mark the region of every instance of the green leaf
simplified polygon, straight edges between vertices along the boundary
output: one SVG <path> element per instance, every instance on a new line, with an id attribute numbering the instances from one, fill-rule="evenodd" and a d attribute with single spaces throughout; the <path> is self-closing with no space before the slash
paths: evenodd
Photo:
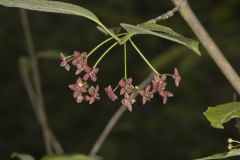
<path id="1" fill-rule="evenodd" d="M 20 68 L 21 72 L 27 75 L 30 73 L 31 68 L 30 67 L 30 63 L 28 58 L 24 56 L 23 56 L 18 59 L 19 66 L 19 70 Z"/>
<path id="2" fill-rule="evenodd" d="M 184 45 L 192 50 L 199 55 L 201 55 L 200 51 L 199 50 L 199 42 L 185 37 L 175 32 L 171 29 L 167 27 L 156 24 L 154 25 L 148 24 L 144 24 L 136 26 L 122 23 L 121 25 L 129 34 L 127 38 L 127 36 L 121 39 L 121 43 L 123 43 L 131 37 L 131 36 L 141 34 L 147 34 L 156 36 L 176 42 L 181 44 Z"/>
<path id="3" fill-rule="evenodd" d="M 95 14 L 88 10 L 88 9 L 72 4 L 63 2 L 44 0 L 0 0 L 0 5 L 2 5 L 8 7 L 14 7 L 21 8 L 38 11 L 48 12 L 64 14 L 80 16 L 84 17 L 93 21 L 103 28 L 107 32 L 113 37 L 117 40 L 118 40 L 118 37 L 110 32 L 100 21 Z"/>
<path id="4" fill-rule="evenodd" d="M 111 33 L 115 34 L 119 34 L 121 32 L 122 28 L 120 27 L 113 27 L 109 29 L 108 29 Z M 102 27 L 98 26 L 96 28 L 105 35 L 107 35 L 105 36 L 109 35 L 109 33 L 105 31 Z"/>
<path id="5" fill-rule="evenodd" d="M 208 107 L 207 111 L 205 112 L 204 113 L 204 114 L 206 117 L 211 123 L 211 124 L 213 127 L 223 129 L 223 123 L 230 121 L 231 119 L 240 117 L 240 102 L 231 102 L 233 103 L 229 103 L 220 105 L 213 107 Z"/>
<path id="6" fill-rule="evenodd" d="M 41 159 L 42 160 L 94 160 L 96 159 L 83 155 L 52 155 L 50 156 L 46 156 Z"/>
<path id="7" fill-rule="evenodd" d="M 38 11 L 49 12 L 74 15 L 81 16 L 82 16 L 91 20 L 99 24 L 100 23 L 101 23 L 94 13 L 82 7 L 72 4 L 61 2 L 45 0 L 0 0 L 0 5 L 2 5 L 8 7 L 16 7 L 21 8 Z"/>
<path id="8" fill-rule="evenodd" d="M 170 28 L 162 25 L 150 23 L 144 23 L 140 25 L 139 26 L 148 30 L 159 32 L 168 33 L 172 35 L 178 36 L 182 36 L 181 35 L 174 31 Z"/>
<path id="9" fill-rule="evenodd" d="M 20 160 L 35 160 L 32 156 L 27 154 L 13 153 L 11 156 L 12 160 L 14 158 L 18 158 Z"/>
<path id="10" fill-rule="evenodd" d="M 216 154 L 202 158 L 196 159 L 194 160 L 209 160 L 220 159 L 224 159 L 229 157 L 238 156 L 240 155 L 240 149 L 233 149 L 229 151 L 230 152 L 220 153 Z"/>

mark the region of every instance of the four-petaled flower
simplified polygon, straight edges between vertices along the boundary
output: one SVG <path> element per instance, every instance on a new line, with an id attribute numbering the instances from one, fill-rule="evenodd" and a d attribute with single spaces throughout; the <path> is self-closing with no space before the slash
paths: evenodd
<path id="1" fill-rule="evenodd" d="M 84 69 L 86 73 L 83 78 L 84 80 L 88 80 L 89 78 L 93 81 L 95 82 L 97 79 L 97 74 L 99 70 L 100 69 L 96 68 L 91 69 L 90 67 L 86 66 L 85 65 Z"/>
<path id="2" fill-rule="evenodd" d="M 123 101 L 121 101 L 123 105 L 127 107 L 130 112 L 132 112 L 132 104 L 133 104 L 137 101 L 135 99 L 128 95 L 130 94 L 126 93 L 124 95 L 124 99 L 121 100 Z"/>
<path id="3" fill-rule="evenodd" d="M 166 104 L 168 97 L 173 97 L 173 94 L 171 92 L 167 91 L 163 90 L 165 91 L 160 91 L 159 93 L 163 98 L 163 104 Z"/>
<path id="4" fill-rule="evenodd" d="M 175 81 L 175 84 L 178 88 L 181 78 L 181 77 L 179 73 L 177 68 L 174 68 L 174 72 L 172 76 L 172 77 Z"/>
<path id="5" fill-rule="evenodd" d="M 149 85 L 144 89 L 146 90 L 143 89 L 139 91 L 139 92 L 142 97 L 142 103 L 144 104 L 147 102 L 145 101 L 150 101 L 153 97 L 154 96 L 152 91 L 150 91 L 151 87 L 151 85 Z"/>
<path id="6" fill-rule="evenodd" d="M 105 91 L 110 99 L 113 101 L 116 101 L 114 100 L 118 99 L 117 95 L 115 94 L 110 84 L 106 89 L 105 87 Z"/>
<path id="7" fill-rule="evenodd" d="M 60 52 L 60 57 L 61 61 L 60 66 L 65 68 L 65 70 L 69 71 L 70 70 L 70 66 L 67 61 L 67 59 L 62 52 L 61 54 Z"/>
<path id="8" fill-rule="evenodd" d="M 91 86 L 88 90 L 88 92 L 90 96 L 87 95 L 86 98 L 87 102 L 88 100 L 90 105 L 91 104 L 95 102 L 95 100 L 100 100 L 100 97 L 98 91 L 99 93 L 99 86 L 98 85 L 95 87 Z"/>
<path id="9" fill-rule="evenodd" d="M 120 87 L 121 87 L 120 94 L 120 95 L 124 95 L 125 93 L 129 93 L 128 94 L 133 92 L 133 88 L 134 88 L 132 85 L 132 78 L 131 78 L 124 80 L 125 79 L 121 79 L 119 83 Z"/>

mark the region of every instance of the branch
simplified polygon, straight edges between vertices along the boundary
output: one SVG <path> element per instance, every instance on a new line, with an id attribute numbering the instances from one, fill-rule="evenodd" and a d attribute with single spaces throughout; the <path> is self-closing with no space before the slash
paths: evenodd
<path id="1" fill-rule="evenodd" d="M 31 33 L 29 25 L 27 13 L 24 9 L 20 9 L 20 14 L 25 37 L 27 46 L 27 48 L 30 58 L 31 65 L 33 76 L 33 85 L 32 84 L 30 79 L 26 73 L 21 72 L 22 78 L 30 100 L 31 101 L 34 112 L 43 132 L 45 147 L 47 153 L 52 153 L 52 147 L 54 148 L 57 153 L 63 153 L 63 150 L 59 142 L 55 137 L 53 133 L 49 127 L 46 114 L 45 113 L 45 109 L 43 95 L 41 87 L 40 75 L 39 73 L 37 57 L 35 56 L 35 52 Z M 34 84 L 35 92 L 33 88 L 33 87 Z"/>
<path id="2" fill-rule="evenodd" d="M 99 137 L 92 148 L 89 154 L 91 156 L 95 156 L 108 136 L 115 125 L 123 114 L 127 109 L 127 107 L 123 105 L 122 104 L 119 108 L 111 118 Z M 154 74 L 152 73 L 139 85 L 139 89 L 141 89 L 145 87 L 150 83 L 152 79 Z M 133 98 L 135 98 L 140 94 L 137 92 L 135 92 L 133 96 Z"/>
<path id="3" fill-rule="evenodd" d="M 172 0 L 172 2 L 176 5 L 174 6 L 178 6 L 183 3 L 185 4 L 179 9 L 181 10 L 179 10 L 182 16 L 196 35 L 199 39 L 200 41 L 208 52 L 217 65 L 228 80 L 236 91 L 240 94 L 240 79 L 238 75 L 226 58 L 225 59 L 224 55 L 210 36 L 205 29 L 188 4 L 187 0 Z"/>
<path id="4" fill-rule="evenodd" d="M 155 23 L 155 24 L 162 20 L 165 20 L 173 16 L 174 16 L 175 13 L 180 9 L 181 5 L 177 5 L 177 6 L 163 14 L 157 17 L 147 21 L 147 22 L 144 23 Z"/>

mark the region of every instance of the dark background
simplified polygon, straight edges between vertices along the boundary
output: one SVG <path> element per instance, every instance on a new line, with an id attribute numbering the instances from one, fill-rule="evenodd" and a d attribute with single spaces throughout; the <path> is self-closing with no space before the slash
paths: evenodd
<path id="1" fill-rule="evenodd" d="M 169 90 L 176 95 L 164 106 L 160 97 L 156 98 L 142 107 L 139 97 L 132 113 L 127 112 L 121 118 L 100 150 L 99 154 L 109 160 L 148 160 L 156 159 L 179 160 L 192 159 L 227 150 L 227 138 L 232 137 L 239 140 L 239 135 L 234 126 L 235 120 L 227 124 L 224 130 L 212 128 L 203 114 L 207 107 L 232 101 L 234 90 L 201 45 L 202 56 L 199 57 L 183 46 L 161 39 L 148 36 L 140 36 L 134 39 L 148 58 L 158 69 L 162 73 L 171 73 L 174 67 L 178 67 L 182 76 L 182 82 L 179 88 L 170 86 Z M 44 156 L 44 146 L 40 129 L 33 112 L 19 73 L 18 62 L 19 57 L 27 55 L 26 46 L 18 9 L 0 7 L 0 17 L 1 21 L 0 28 L 0 81 L 1 85 L 0 94 L 0 156 L 2 160 L 9 159 L 10 154 L 14 151 L 31 154 L 36 157 Z M 76 104 L 67 85 L 73 83 L 76 78 L 72 72 L 68 73 L 59 67 L 59 60 L 49 59 L 40 59 L 40 69 L 47 114 L 50 125 L 67 153 L 79 153 L 88 154 L 93 144 L 112 115 L 119 108 L 120 102 L 110 102 L 107 97 L 102 95 L 102 100 L 90 106 L 86 103 Z M 29 18 L 34 41 L 37 52 L 50 50 L 70 53 L 75 50 L 88 51 L 105 38 L 96 28 L 95 24 L 81 17 L 36 12 L 30 11 Z M 239 52 L 240 30 L 239 12 L 240 0 L 190 0 L 190 4 L 210 34 L 225 54 L 236 70 L 240 74 L 240 56 Z M 133 24 L 138 24 L 165 12 L 173 7 L 170 1 L 114 0 L 72 0 L 66 1 L 86 7 L 92 11 L 109 27 L 115 26 L 122 22 Z M 115 84 L 123 75 L 122 47 L 117 47 L 100 64 L 99 83 L 102 88 L 110 84 Z M 134 77 L 134 83 L 138 84 L 147 76 L 150 71 L 142 60 L 137 57 L 133 50 L 129 49 L 128 64 L 129 76 Z M 174 17 L 161 23 L 171 27 L 178 32 L 188 37 L 196 39 L 193 33 L 178 13 Z M 93 64 L 96 59 L 93 58 L 89 63 Z M 98 51 L 102 53 L 103 49 Z"/>

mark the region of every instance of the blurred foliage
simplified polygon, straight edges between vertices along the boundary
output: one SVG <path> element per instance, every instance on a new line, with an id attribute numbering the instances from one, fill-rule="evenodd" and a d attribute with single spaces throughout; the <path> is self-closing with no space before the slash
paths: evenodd
<path id="1" fill-rule="evenodd" d="M 177 65 L 183 78 L 181 86 L 176 90 L 169 86 L 175 95 L 167 105 L 162 105 L 161 98 L 157 98 L 143 106 L 140 102 L 136 104 L 133 113 L 126 113 L 107 139 L 99 153 L 104 158 L 112 160 L 181 159 L 191 159 L 227 150 L 226 138 L 231 137 L 240 138 L 234 126 L 234 120 L 226 125 L 224 130 L 219 130 L 212 128 L 202 114 L 207 109 L 206 107 L 231 101 L 234 90 L 202 47 L 201 49 L 203 53 L 201 57 L 191 54 L 192 50 L 184 50 L 185 47 L 168 41 L 148 36 L 135 37 L 136 43 L 140 45 L 147 58 L 157 64 L 157 58 L 162 57 L 159 61 L 166 64 L 158 68 L 160 72 L 171 72 Z M 33 113 L 20 76 L 18 66 L 18 58 L 26 55 L 26 46 L 20 21 L 19 10 L 0 7 L 0 16 L 1 20 L 0 31 L 0 48 L 1 55 L 0 64 L 2 69 L 0 70 L 2 87 L 0 93 L 1 100 L 0 115 L 0 159 L 8 159 L 13 151 L 31 154 L 38 159 L 44 155 L 44 147 L 40 128 Z M 40 59 L 40 65 L 47 113 L 50 125 L 63 145 L 67 153 L 88 153 L 105 125 L 115 111 L 119 108 L 119 103 L 112 103 L 103 95 L 102 101 L 90 106 L 85 103 L 80 105 L 75 103 L 67 85 L 74 82 L 76 77 L 66 73 L 59 66 L 59 61 L 52 59 Z M 75 50 L 88 51 L 105 38 L 103 34 L 97 30 L 95 24 L 80 17 L 35 12 L 29 11 L 32 32 L 34 37 L 34 43 L 38 52 L 44 51 L 49 49 L 63 52 L 71 53 Z M 190 3 L 204 25 L 235 68 L 240 74 L 239 60 L 240 58 L 238 42 L 240 41 L 239 0 L 224 1 L 224 0 L 203 1 L 192 0 Z M 122 22 L 134 24 L 138 24 L 165 12 L 173 7 L 170 1 L 162 1 L 150 2 L 135 0 L 130 1 L 124 0 L 104 0 L 100 1 L 94 0 L 90 1 L 78 0 L 65 0 L 65 2 L 75 3 L 90 9 L 109 27 L 115 26 Z M 106 86 L 117 82 L 123 75 L 123 49 L 119 47 L 113 50 L 113 52 L 100 63 L 99 82 L 102 88 Z M 140 62 L 140 57 L 136 57 L 134 51 L 129 47 L 128 57 L 129 75 L 134 77 L 135 83 L 141 82 L 148 73 L 144 70 L 148 70 L 144 62 Z M 178 13 L 174 17 L 161 23 L 172 28 L 179 33 L 195 39 L 194 35 Z M 178 49 L 180 55 L 175 58 L 171 55 L 177 54 Z M 93 64 L 96 58 L 89 62 Z"/>

